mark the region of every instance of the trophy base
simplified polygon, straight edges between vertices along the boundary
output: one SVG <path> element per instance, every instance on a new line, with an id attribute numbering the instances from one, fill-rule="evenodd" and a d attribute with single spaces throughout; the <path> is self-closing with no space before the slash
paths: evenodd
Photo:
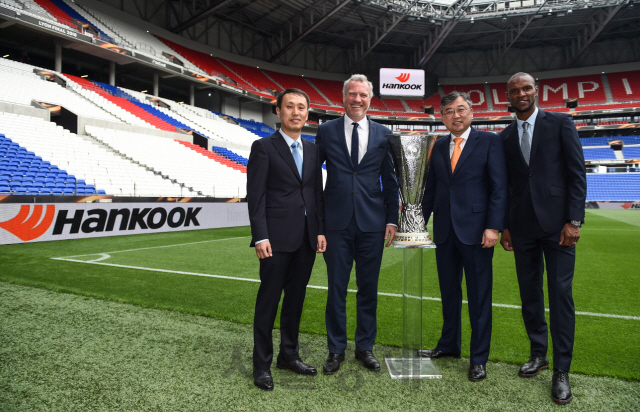
<path id="1" fill-rule="evenodd" d="M 394 240 L 392 243 L 393 246 L 412 246 L 431 245 L 432 241 L 428 232 L 418 233 L 406 233 L 396 232 Z"/>

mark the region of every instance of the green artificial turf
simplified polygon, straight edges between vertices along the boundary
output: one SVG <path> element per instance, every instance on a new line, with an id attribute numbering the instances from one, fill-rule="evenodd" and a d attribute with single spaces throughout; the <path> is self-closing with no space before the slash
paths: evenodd
<path id="1" fill-rule="evenodd" d="M 469 382 L 466 377 L 469 359 L 443 359 L 434 361 L 443 379 L 391 379 L 385 367 L 379 372 L 366 371 L 353 357 L 353 342 L 349 343 L 346 360 L 337 374 L 330 376 L 303 377 L 273 368 L 275 390 L 264 393 L 253 386 L 251 375 L 252 326 L 207 317 L 149 308 L 0 282 L 0 411 L 338 411 L 342 412 L 361 411 L 551 411 L 560 408 L 573 411 L 637 411 L 640 407 L 640 382 L 572 373 L 570 377 L 574 399 L 566 408 L 555 405 L 550 398 L 551 371 L 545 370 L 537 377 L 524 379 L 517 376 L 517 365 L 501 362 L 488 362 L 488 378 L 482 382 Z M 326 355 L 323 336 L 302 333 L 300 339 L 303 359 L 320 369 Z M 401 356 L 398 348 L 378 345 L 373 349 L 379 358 Z M 277 348 L 279 335 L 275 333 L 274 339 Z"/>
<path id="2" fill-rule="evenodd" d="M 148 307 L 206 316 L 251 325 L 258 282 L 258 261 L 249 245 L 249 228 L 233 228 L 0 246 L 0 280 Z M 637 269 L 640 259 L 636 250 L 640 239 L 640 215 L 635 210 L 611 211 L 588 211 L 577 253 L 577 265 L 574 280 L 574 295 L 577 312 L 633 317 L 629 319 L 578 314 L 572 371 L 586 374 L 640 380 L 640 275 Z M 491 360 L 518 365 L 529 356 L 529 346 L 519 310 L 509 307 L 494 307 Z M 512 254 L 495 248 L 493 303 L 518 307 L 520 301 Z M 378 344 L 399 347 L 402 342 L 402 299 L 395 296 L 380 295 L 378 312 Z M 326 289 L 308 288 L 301 326 L 302 332 L 325 335 L 324 315 Z M 380 293 L 402 294 L 402 250 L 385 249 L 380 277 Z M 423 300 L 423 348 L 433 348 L 437 342 L 442 324 L 441 305 L 438 300 Z M 440 298 L 433 250 L 425 250 L 424 255 L 423 297 Z M 326 286 L 326 270 L 322 256 L 318 255 L 310 286 Z M 355 293 L 350 293 L 347 300 L 349 337 L 353 338 L 355 326 Z M 465 306 L 463 310 L 463 355 L 468 356 L 470 332 Z M 81 262 L 51 259 L 72 256 Z M 229 279 L 196 275 L 222 276 L 242 279 Z M 353 275 L 350 289 L 357 289 Z"/>

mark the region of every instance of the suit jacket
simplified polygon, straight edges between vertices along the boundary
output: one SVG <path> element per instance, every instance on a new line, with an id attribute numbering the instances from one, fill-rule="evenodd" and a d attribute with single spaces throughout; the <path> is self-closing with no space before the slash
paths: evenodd
<path id="1" fill-rule="evenodd" d="M 255 246 L 255 241 L 269 239 L 273 252 L 293 252 L 299 248 L 303 239 L 306 210 L 310 246 L 315 250 L 317 246 L 317 236 L 325 234 L 321 163 L 317 145 L 303 139 L 299 139 L 303 146 L 303 179 L 300 178 L 291 150 L 280 133 L 280 132 L 253 142 L 247 168 L 247 197 L 252 236 L 251 247 Z"/>
<path id="2" fill-rule="evenodd" d="M 363 232 L 385 231 L 386 224 L 398 224 L 398 189 L 389 142 L 385 135 L 392 133 L 388 128 L 369 120 L 369 135 L 367 151 L 358 165 L 354 168 L 348 151 L 344 129 L 344 116 L 319 126 L 315 142 L 319 147 L 321 163 L 326 161 L 327 177 L 325 188 L 325 214 L 327 230 L 342 230 L 347 227 L 354 213 L 359 227 Z M 380 184 L 382 180 L 382 190 Z"/>
<path id="3" fill-rule="evenodd" d="M 507 178 L 502 140 L 496 133 L 478 131 L 472 127 L 459 159 L 455 171 L 451 172 L 450 151 L 451 135 L 440 139 L 434 144 L 423 202 L 423 213 L 427 222 L 433 210 L 434 216 L 434 243 L 441 244 L 448 238 L 451 226 L 461 242 L 468 245 L 481 244 L 485 228 L 502 231 L 507 199 Z"/>
<path id="4" fill-rule="evenodd" d="M 527 220 L 520 217 L 532 206 L 519 201 L 530 191 L 531 201 L 535 215 L 542 229 L 548 233 L 559 233 L 568 220 L 584 221 L 586 196 L 586 172 L 584 158 L 580 140 L 571 116 L 566 114 L 538 110 L 532 141 L 529 166 L 524 160 L 521 152 L 516 120 L 500 133 L 503 139 L 508 175 L 508 207 L 505 228 L 522 233 L 528 229 Z"/>

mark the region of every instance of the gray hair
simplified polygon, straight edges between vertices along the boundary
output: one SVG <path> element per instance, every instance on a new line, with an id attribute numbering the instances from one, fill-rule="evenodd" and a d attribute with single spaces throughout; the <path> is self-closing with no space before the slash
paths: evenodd
<path id="1" fill-rule="evenodd" d="M 350 82 L 363 82 L 368 84 L 370 92 L 369 91 L 370 96 L 368 97 L 372 98 L 374 95 L 374 90 L 373 85 L 364 74 L 353 74 L 350 78 L 345 81 L 343 87 L 343 97 L 346 96 L 349 86 Z"/>
<path id="2" fill-rule="evenodd" d="M 443 112 L 443 108 L 454 101 L 459 97 L 462 97 L 468 104 L 470 109 L 471 107 L 472 109 L 472 102 L 468 93 L 462 92 L 454 91 L 442 97 L 440 104 L 440 109 L 441 115 Z"/>
<path id="3" fill-rule="evenodd" d="M 532 81 L 535 87 L 536 80 L 535 82 L 535 78 L 531 75 L 527 73 L 523 72 L 518 72 L 511 76 L 509 80 L 507 82 L 507 89 L 508 87 L 508 86 L 511 81 L 521 77 L 529 77 Z"/>

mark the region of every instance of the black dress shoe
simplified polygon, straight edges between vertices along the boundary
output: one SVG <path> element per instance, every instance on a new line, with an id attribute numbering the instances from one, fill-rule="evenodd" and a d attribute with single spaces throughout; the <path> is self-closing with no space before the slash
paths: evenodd
<path id="1" fill-rule="evenodd" d="M 254 369 L 253 373 L 254 379 L 254 385 L 260 389 L 266 391 L 272 391 L 274 387 L 273 380 L 270 370 L 264 370 Z"/>
<path id="2" fill-rule="evenodd" d="M 549 367 L 549 361 L 548 357 L 544 356 L 532 356 L 529 361 L 523 364 L 519 371 L 519 376 L 528 378 L 538 375 L 539 371 L 545 369 Z"/>
<path id="3" fill-rule="evenodd" d="M 552 382 L 552 391 L 551 393 L 553 401 L 558 404 L 564 405 L 570 403 L 572 399 L 571 389 L 568 376 L 568 372 L 562 370 L 554 369 L 553 373 Z"/>
<path id="4" fill-rule="evenodd" d="M 459 358 L 462 356 L 459 354 L 445 352 L 435 349 L 431 350 L 419 350 L 418 352 L 419 356 L 433 359 L 438 358 L 443 358 L 447 357 L 454 358 Z"/>
<path id="5" fill-rule="evenodd" d="M 345 353 L 336 354 L 338 353 L 329 353 L 329 356 L 324 364 L 323 369 L 324 374 L 329 375 L 335 374 L 339 370 L 341 362 L 345 360 Z"/>
<path id="6" fill-rule="evenodd" d="M 471 365 L 468 372 L 468 379 L 471 381 L 481 381 L 485 379 L 486 377 L 486 369 L 485 365 Z"/>
<path id="7" fill-rule="evenodd" d="M 305 363 L 300 360 L 286 361 L 278 357 L 276 365 L 277 369 L 287 369 L 291 370 L 300 375 L 304 375 L 313 376 L 317 375 L 317 370 L 312 366 Z"/>
<path id="8" fill-rule="evenodd" d="M 371 350 L 365 351 L 360 351 L 356 350 L 355 355 L 356 359 L 362 362 L 363 366 L 369 370 L 376 371 L 380 370 L 380 364 L 373 354 Z"/>

